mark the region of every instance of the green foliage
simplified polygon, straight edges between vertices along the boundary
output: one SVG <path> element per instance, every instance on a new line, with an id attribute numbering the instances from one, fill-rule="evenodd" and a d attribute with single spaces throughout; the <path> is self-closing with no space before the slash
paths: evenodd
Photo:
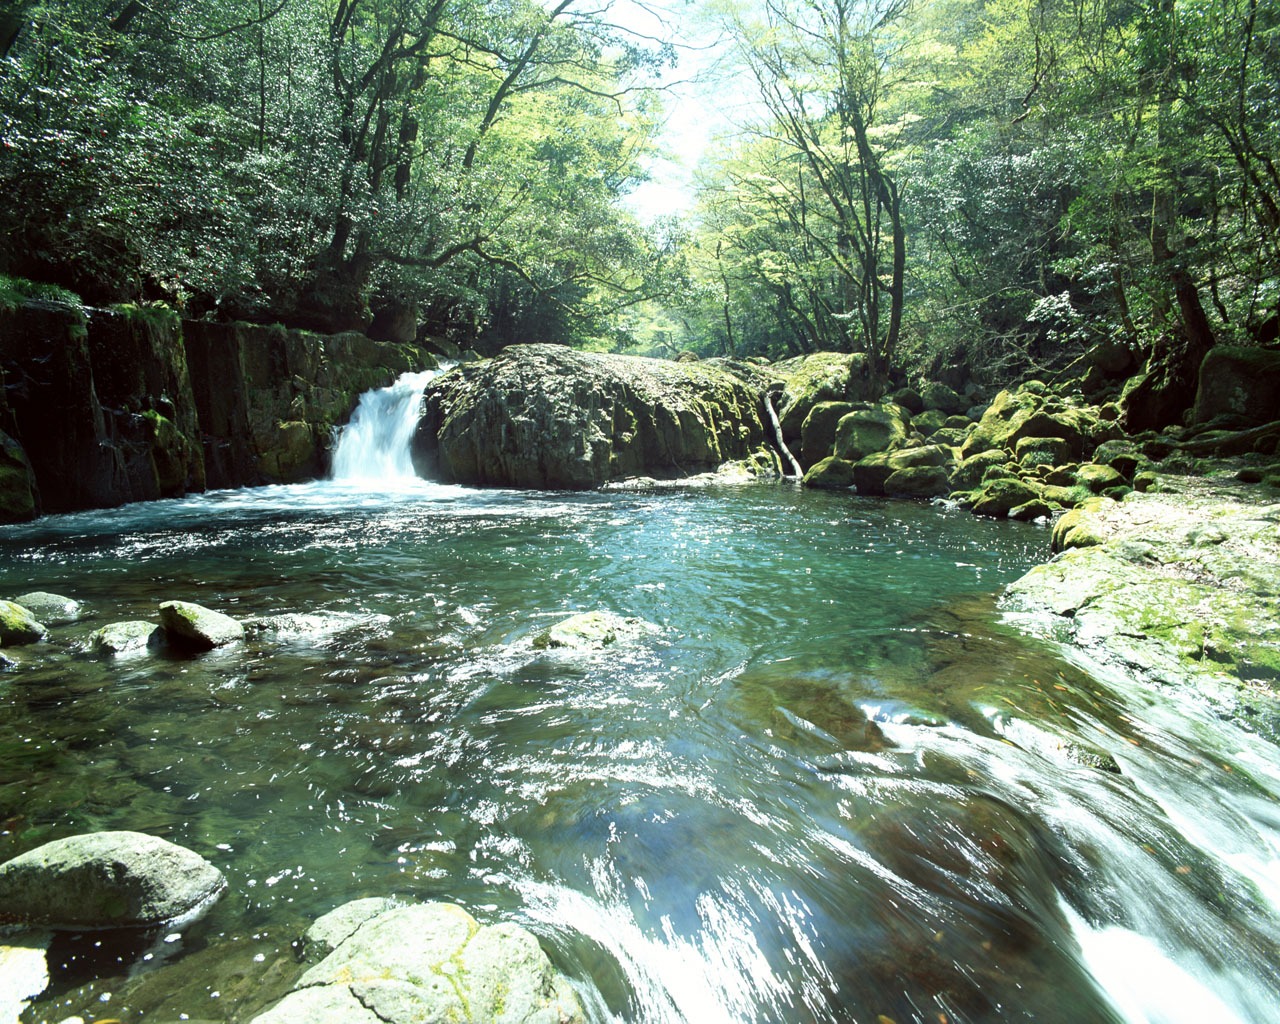
<path id="1" fill-rule="evenodd" d="M 74 293 L 57 285 L 33 282 L 25 279 L 0 274 L 0 309 L 12 311 L 31 300 L 53 302 L 78 308 L 82 308 L 81 298 Z"/>

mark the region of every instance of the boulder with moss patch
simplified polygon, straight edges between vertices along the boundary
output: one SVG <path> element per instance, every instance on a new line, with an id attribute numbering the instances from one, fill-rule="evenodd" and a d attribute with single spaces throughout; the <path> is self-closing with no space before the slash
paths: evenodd
<path id="1" fill-rule="evenodd" d="M 855 462 L 874 453 L 887 451 L 905 446 L 910 435 L 909 418 L 902 407 L 893 402 L 883 402 L 860 407 L 841 418 L 837 426 L 833 453 L 844 460 Z"/>
<path id="2" fill-rule="evenodd" d="M 710 360 L 688 363 L 577 351 L 557 345 L 512 345 L 492 359 L 455 368 L 429 384 L 414 444 L 415 463 L 424 476 L 469 485 L 589 490 L 628 477 L 680 478 L 714 470 L 724 462 L 745 459 L 768 444 L 762 419 L 762 396 L 767 380 L 745 364 L 733 371 Z"/>
<path id="3" fill-rule="evenodd" d="M 243 625 L 232 617 L 190 602 L 180 601 L 168 601 L 159 606 L 160 621 L 171 644 L 194 650 L 208 650 L 244 640 L 245 633 Z"/>
<path id="4" fill-rule="evenodd" d="M 392 907 L 365 919 L 320 962 L 308 970 L 281 1002 L 254 1019 L 253 1024 L 407 1024 L 425 1021 L 452 1021 L 491 1024 L 584 1024 L 582 1004 L 566 978 L 555 970 L 533 934 L 511 923 L 483 926 L 461 907 L 441 902 Z"/>
<path id="5" fill-rule="evenodd" d="M 24 606 L 12 601 L 0 600 L 0 646 L 16 646 L 39 642 L 47 636 L 47 629 Z"/>
<path id="6" fill-rule="evenodd" d="M 819 461 L 806 472 L 803 479 L 804 486 L 817 489 L 838 490 L 846 489 L 854 485 L 854 465 L 846 460 L 835 456 L 830 456 Z"/>

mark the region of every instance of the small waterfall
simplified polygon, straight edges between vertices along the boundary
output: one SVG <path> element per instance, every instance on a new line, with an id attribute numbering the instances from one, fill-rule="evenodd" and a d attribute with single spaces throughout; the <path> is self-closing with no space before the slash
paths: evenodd
<path id="1" fill-rule="evenodd" d="M 350 421 L 337 432 L 331 478 L 340 481 L 375 481 L 383 483 L 416 479 L 411 457 L 410 446 L 419 417 L 422 396 L 426 385 L 443 371 L 435 369 L 402 374 L 391 386 L 363 393 Z"/>

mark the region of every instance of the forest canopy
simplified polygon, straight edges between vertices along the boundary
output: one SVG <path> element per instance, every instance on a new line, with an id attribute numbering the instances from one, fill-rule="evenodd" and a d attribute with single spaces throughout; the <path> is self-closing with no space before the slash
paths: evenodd
<path id="1" fill-rule="evenodd" d="M 1192 359 L 1216 341 L 1271 344 L 1280 331 L 1280 13 L 1260 0 L 715 0 L 670 10 L 666 39 L 629 30 L 611 5 L 523 0 L 24 0 L 0 14 L 0 217 L 10 245 L 0 271 L 65 285 L 95 302 L 161 298 L 189 314 L 282 321 L 322 329 L 419 330 L 475 342 L 551 341 L 652 352 L 779 356 L 823 349 L 865 352 L 876 376 L 963 360 L 995 377 L 1068 362 L 1088 348 L 1110 347 L 1118 358 Z M 659 74 L 679 61 L 682 18 L 718 31 L 720 87 L 750 96 L 743 115 L 703 156 L 692 213 L 644 225 L 626 203 L 659 142 L 663 113 Z"/>

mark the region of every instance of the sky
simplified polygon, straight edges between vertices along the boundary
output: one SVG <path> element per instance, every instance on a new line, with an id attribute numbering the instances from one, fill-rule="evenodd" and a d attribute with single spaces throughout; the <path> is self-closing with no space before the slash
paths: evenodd
<path id="1" fill-rule="evenodd" d="M 678 60 L 676 68 L 665 69 L 657 85 L 662 86 L 666 120 L 660 143 L 668 155 L 653 161 L 648 168 L 651 180 L 638 186 L 626 200 L 642 220 L 651 221 L 659 216 L 688 211 L 693 205 L 693 176 L 697 163 L 713 140 L 731 127 L 732 106 L 714 80 L 713 66 L 721 48 L 716 32 L 697 14 L 701 4 L 694 0 L 616 0 L 610 9 L 611 19 L 641 35 L 671 40 L 677 46 Z"/>

